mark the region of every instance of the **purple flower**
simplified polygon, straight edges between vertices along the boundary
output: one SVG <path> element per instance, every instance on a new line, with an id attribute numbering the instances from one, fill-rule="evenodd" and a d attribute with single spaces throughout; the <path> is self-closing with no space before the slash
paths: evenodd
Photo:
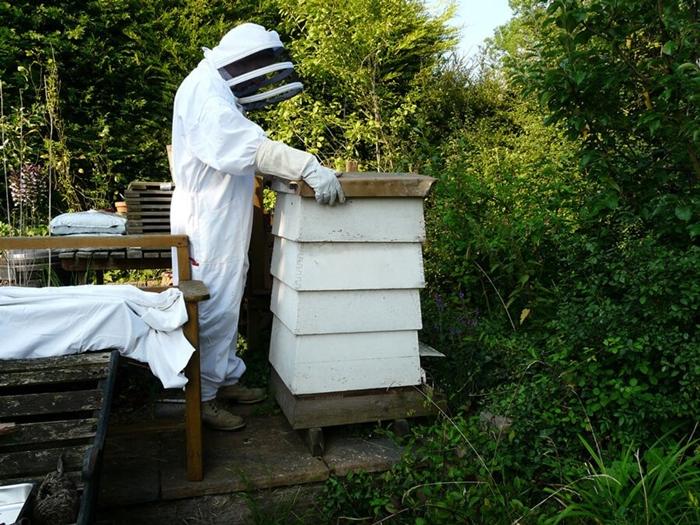
<path id="1" fill-rule="evenodd" d="M 442 297 L 439 293 L 435 293 L 434 296 L 435 303 L 437 307 L 440 311 L 444 310 L 445 306 L 445 305 L 444 301 Z"/>

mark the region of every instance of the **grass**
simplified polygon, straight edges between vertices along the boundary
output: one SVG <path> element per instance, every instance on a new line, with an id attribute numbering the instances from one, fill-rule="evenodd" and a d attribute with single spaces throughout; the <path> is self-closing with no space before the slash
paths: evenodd
<path id="1" fill-rule="evenodd" d="M 561 523 L 595 523 L 615 525 L 700 524 L 700 441 L 691 438 L 686 441 L 675 442 L 662 438 L 644 452 L 630 446 L 609 463 L 605 461 L 601 452 L 582 439 L 583 444 L 593 459 L 588 465 L 589 475 L 551 493 L 564 507 L 562 511 L 548 522 L 553 525 Z"/>

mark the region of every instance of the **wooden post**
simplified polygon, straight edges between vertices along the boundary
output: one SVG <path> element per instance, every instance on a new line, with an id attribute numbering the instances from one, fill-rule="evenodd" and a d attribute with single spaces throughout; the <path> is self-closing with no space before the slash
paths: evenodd
<path id="1" fill-rule="evenodd" d="M 185 374 L 188 380 L 185 390 L 186 406 L 185 417 L 187 478 L 191 481 L 201 481 L 203 477 L 201 402 L 201 380 L 199 346 L 198 302 L 189 300 L 186 304 L 188 320 L 183 329 L 185 336 L 195 349 L 185 370 Z M 178 277 L 180 284 L 191 279 L 191 271 L 189 257 L 189 251 L 187 246 L 177 246 Z"/>
<path id="2" fill-rule="evenodd" d="M 186 281 L 191 279 L 191 271 L 189 254 L 189 250 L 188 246 L 178 246 L 176 251 L 177 255 L 178 277 L 178 282 Z"/>
<path id="3" fill-rule="evenodd" d="M 186 302 L 188 320 L 183 329 L 184 334 L 195 349 L 185 370 L 185 374 L 188 380 L 185 390 L 186 405 L 185 420 L 186 442 L 186 460 L 187 480 L 192 481 L 201 481 L 203 476 L 202 433 L 201 410 L 201 379 L 199 349 L 198 308 L 198 302 Z"/>

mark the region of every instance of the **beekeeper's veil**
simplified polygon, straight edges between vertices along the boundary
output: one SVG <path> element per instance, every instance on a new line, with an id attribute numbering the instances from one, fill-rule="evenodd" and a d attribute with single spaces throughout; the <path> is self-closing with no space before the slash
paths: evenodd
<path id="1" fill-rule="evenodd" d="M 213 50 L 204 48 L 205 57 L 219 73 L 237 98 L 240 105 L 247 110 L 253 110 L 291 98 L 303 90 L 303 86 L 293 75 L 294 67 L 287 57 L 282 43 L 277 32 L 268 30 L 257 24 L 245 23 L 230 30 Z"/>

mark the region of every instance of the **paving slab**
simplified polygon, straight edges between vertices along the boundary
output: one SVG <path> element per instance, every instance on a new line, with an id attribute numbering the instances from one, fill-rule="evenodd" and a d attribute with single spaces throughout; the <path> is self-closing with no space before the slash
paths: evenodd
<path id="1" fill-rule="evenodd" d="M 328 434 L 325 451 L 323 458 L 332 475 L 345 476 L 350 472 L 376 472 L 389 470 L 401 457 L 401 448 L 388 438 L 382 437 L 376 437 L 370 438 L 354 436 L 349 436 L 336 429 Z"/>
<path id="2" fill-rule="evenodd" d="M 99 511 L 96 525 L 151 525 L 161 523 L 196 525 L 214 524 L 238 525 L 283 523 L 289 525 L 299 525 L 317 522 L 316 501 L 323 489 L 321 483 L 295 487 L 288 487 L 246 494 L 238 493 L 206 496 L 177 500 L 171 500 Z"/>
<path id="3" fill-rule="evenodd" d="M 274 414 L 262 417 L 249 417 L 246 429 L 240 432 L 221 432 L 206 430 L 204 437 L 204 480 L 200 482 L 187 482 L 183 461 L 170 461 L 161 468 L 161 498 L 167 500 L 213 494 L 220 494 L 325 481 L 329 475 L 329 468 L 322 460 L 311 456 L 297 432 L 291 429 L 283 415 Z M 184 441 L 179 437 L 168 441 L 168 450 L 162 450 L 163 457 L 176 453 L 179 458 L 184 458 Z"/>
<path id="4" fill-rule="evenodd" d="M 158 500 L 160 496 L 160 464 L 162 460 L 160 455 L 159 436 L 151 435 L 111 437 L 106 440 L 102 466 L 100 490 L 98 498 L 98 505 L 111 507 L 121 505 L 150 502 Z"/>

